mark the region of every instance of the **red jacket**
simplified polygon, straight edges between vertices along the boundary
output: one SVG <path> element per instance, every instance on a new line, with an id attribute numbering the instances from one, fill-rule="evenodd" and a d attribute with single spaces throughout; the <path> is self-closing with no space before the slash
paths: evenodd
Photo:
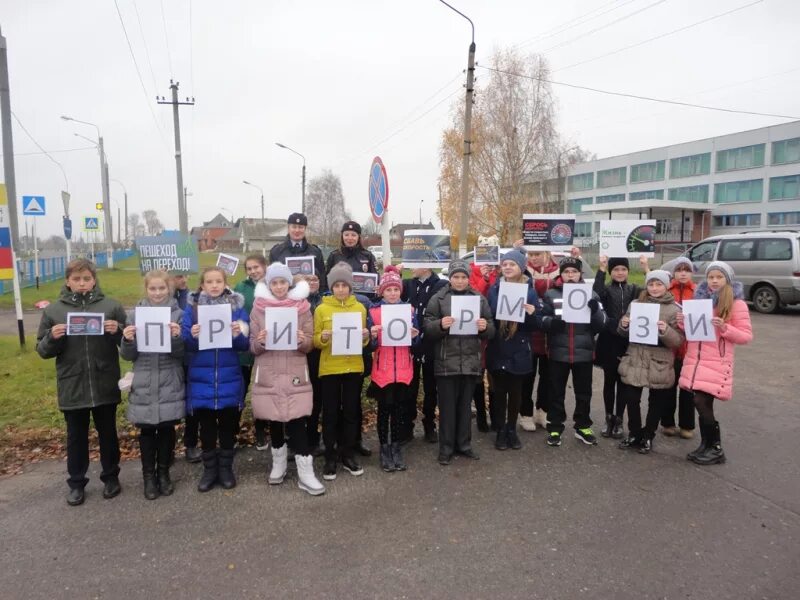
<path id="1" fill-rule="evenodd" d="M 493 269 L 486 280 L 481 273 L 481 265 L 476 265 L 475 263 L 471 263 L 471 271 L 469 279 L 469 283 L 472 288 L 486 298 L 489 289 L 495 282 L 497 278 L 497 270 Z"/>
<path id="2" fill-rule="evenodd" d="M 557 263 L 551 260 L 549 264 L 543 267 L 534 267 L 528 262 L 527 271 L 533 280 L 533 284 L 538 297 L 543 299 L 547 291 L 555 286 L 555 283 L 559 275 L 559 267 Z M 532 334 L 532 345 L 534 354 L 541 355 L 547 354 L 546 339 L 545 331 L 534 331 Z"/>
<path id="3" fill-rule="evenodd" d="M 371 379 L 374 384 L 381 388 L 393 383 L 411 384 L 413 376 L 413 362 L 411 347 L 404 347 L 382 346 L 382 334 L 379 332 L 372 364 Z M 369 314 L 374 325 L 381 325 L 381 307 L 382 301 L 370 308 Z M 402 304 L 408 306 L 412 316 L 412 322 L 417 328 L 414 307 L 408 304 Z"/>
<path id="4" fill-rule="evenodd" d="M 692 280 L 685 284 L 681 284 L 677 280 L 673 279 L 670 286 L 669 290 L 673 295 L 677 303 L 682 305 L 683 301 L 693 299 L 697 285 Z M 676 359 L 683 360 L 686 354 L 688 342 L 684 341 L 683 345 L 674 352 Z"/>

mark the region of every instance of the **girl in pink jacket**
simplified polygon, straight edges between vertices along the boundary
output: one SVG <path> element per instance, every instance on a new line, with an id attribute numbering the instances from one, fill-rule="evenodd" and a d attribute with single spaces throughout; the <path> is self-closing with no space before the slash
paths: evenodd
<path id="1" fill-rule="evenodd" d="M 715 261 L 708 265 L 706 272 L 706 281 L 700 284 L 695 292 L 694 299 L 711 298 L 713 303 L 713 324 L 717 338 L 715 342 L 705 342 L 689 341 L 679 382 L 680 388 L 694 392 L 694 402 L 699 416 L 701 435 L 701 442 L 698 448 L 687 455 L 687 459 L 701 465 L 725 463 L 726 458 L 721 446 L 720 427 L 714 416 L 713 405 L 714 399 L 727 400 L 732 396 L 734 352 L 735 345 L 749 343 L 752 339 L 752 329 L 748 308 L 743 299 L 743 285 L 734 280 L 734 272 L 731 266 L 721 261 Z M 679 326 L 683 327 L 683 315 L 679 314 Z"/>
<path id="2" fill-rule="evenodd" d="M 300 281 L 292 288 L 293 277 L 290 269 L 282 263 L 274 263 L 267 268 L 265 278 L 256 285 L 254 303 L 251 315 L 250 348 L 255 357 L 251 395 L 254 418 L 269 421 L 272 459 L 272 467 L 268 480 L 273 486 L 282 483 L 286 474 L 288 457 L 286 434 L 294 452 L 298 475 L 298 487 L 312 495 L 322 495 L 326 490 L 315 476 L 306 431 L 306 418 L 312 412 L 312 387 L 308 370 L 306 356 L 313 346 L 313 322 L 308 300 L 309 289 L 308 282 Z M 289 308 L 297 310 L 297 350 L 270 349 L 267 345 L 266 317 L 271 309 Z M 275 340 L 288 334 L 276 327 Z"/>
<path id="3" fill-rule="evenodd" d="M 370 308 L 371 335 L 372 345 L 375 349 L 372 365 L 371 378 L 378 404 L 377 427 L 380 444 L 380 463 L 384 472 L 403 471 L 407 469 L 399 441 L 402 435 L 401 412 L 413 377 L 414 365 L 410 346 L 384 346 L 385 335 L 382 320 L 382 306 L 401 304 L 407 306 L 410 314 L 412 345 L 418 340 L 418 330 L 415 321 L 415 311 L 413 306 L 400 302 L 402 290 L 402 280 L 396 267 L 389 265 L 385 269 L 378 288 L 378 296 L 383 297 Z M 396 337 L 400 337 L 402 325 L 394 325 L 391 333 Z"/>

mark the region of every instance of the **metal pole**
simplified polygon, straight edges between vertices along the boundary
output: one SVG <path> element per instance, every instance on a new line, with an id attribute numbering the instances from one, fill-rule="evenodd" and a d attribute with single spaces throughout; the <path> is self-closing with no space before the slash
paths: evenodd
<path id="1" fill-rule="evenodd" d="M 461 186 L 462 190 L 459 241 L 459 255 L 463 256 L 467 251 L 467 238 L 469 203 L 469 180 L 471 145 L 471 123 L 474 85 L 475 55 L 476 45 L 473 40 L 469 47 L 466 92 L 466 99 L 464 125 L 464 149 Z"/>
<path id="2" fill-rule="evenodd" d="M 125 224 L 125 244 L 127 248 L 128 241 L 128 196 L 126 190 L 124 193 L 124 202 Z"/>
<path id="3" fill-rule="evenodd" d="M 265 218 L 264 208 L 265 210 L 264 197 L 262 192 L 261 197 L 261 214 L 262 226 Z"/>
<path id="4" fill-rule="evenodd" d="M 183 198 L 184 190 L 182 168 L 182 160 L 179 119 L 178 83 L 171 82 L 170 88 L 172 92 L 173 118 L 174 122 L 175 152 L 179 214 L 179 225 L 182 235 L 188 235 L 188 222 L 186 214 L 185 199 Z"/>
<path id="5" fill-rule="evenodd" d="M 37 234 L 36 233 L 36 218 L 34 217 L 32 228 L 33 237 L 34 253 L 34 269 L 35 281 L 36 289 L 39 289 L 40 277 Z"/>
<path id="6" fill-rule="evenodd" d="M 109 179 L 108 166 L 105 155 L 103 137 L 99 135 L 99 147 L 101 162 L 101 177 L 104 223 L 107 252 L 107 268 L 111 269 L 114 267 L 113 262 L 113 226 L 111 216 L 109 188 Z"/>
<path id="7" fill-rule="evenodd" d="M 306 171 L 305 158 L 304 160 L 302 170 L 302 185 L 301 208 L 301 212 L 305 215 L 306 207 L 306 201 L 305 197 L 306 189 Z"/>
<path id="8" fill-rule="evenodd" d="M 64 208 L 64 215 L 63 219 L 65 220 L 69 219 L 69 206 L 70 196 L 69 192 L 62 191 L 62 201 Z M 69 239 L 65 233 L 66 251 L 66 263 L 69 263 L 71 259 L 71 234 Z"/>

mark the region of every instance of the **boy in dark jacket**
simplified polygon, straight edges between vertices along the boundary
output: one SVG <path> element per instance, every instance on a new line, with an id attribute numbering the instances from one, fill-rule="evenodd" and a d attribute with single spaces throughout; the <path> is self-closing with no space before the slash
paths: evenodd
<path id="1" fill-rule="evenodd" d="M 115 300 L 105 297 L 97 282 L 95 265 L 86 259 L 75 259 L 66 266 L 65 281 L 59 299 L 45 308 L 37 334 L 37 351 L 42 358 L 56 358 L 56 371 L 59 409 L 63 412 L 67 428 L 67 460 L 69 493 L 67 501 L 73 507 L 85 502 L 84 488 L 88 482 L 89 452 L 88 438 L 90 413 L 98 433 L 102 469 L 100 478 L 104 483 L 103 498 L 110 499 L 120 494 L 119 471 L 120 453 L 116 427 L 116 409 L 121 399 L 118 383 L 120 378 L 118 347 L 126 320 L 124 308 Z M 103 313 L 102 335 L 68 335 L 67 322 L 69 313 Z"/>
<path id="2" fill-rule="evenodd" d="M 575 403 L 573 418 L 576 438 L 587 445 L 596 445 L 597 441 L 591 428 L 590 408 L 592 389 L 592 363 L 594 351 L 594 336 L 604 327 L 606 317 L 595 292 L 589 302 L 591 317 L 590 324 L 566 323 L 562 318 L 563 283 L 582 283 L 581 259 L 566 256 L 559 265 L 560 276 L 555 285 L 544 297 L 542 326 L 546 333 L 550 371 L 551 388 L 547 445 L 560 446 L 566 418 L 565 397 L 568 376 L 572 372 Z"/>

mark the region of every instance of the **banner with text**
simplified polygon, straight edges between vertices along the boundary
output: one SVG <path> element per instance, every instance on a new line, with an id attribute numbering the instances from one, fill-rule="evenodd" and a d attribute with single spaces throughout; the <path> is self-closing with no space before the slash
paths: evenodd
<path id="1" fill-rule="evenodd" d="M 406 230 L 404 234 L 402 260 L 404 267 L 409 268 L 446 268 L 451 260 L 450 235 L 448 230 L 419 229 L 421 230 Z"/>
<path id="2" fill-rule="evenodd" d="M 655 244 L 656 220 L 601 220 L 599 237 L 600 247 L 600 253 L 610 257 L 636 257 L 644 255 L 651 259 L 654 255 Z"/>
<path id="3" fill-rule="evenodd" d="M 199 258 L 196 240 L 191 236 L 171 235 L 157 236 L 137 237 L 135 241 L 139 256 L 140 270 L 142 274 L 152 270 L 162 270 L 172 273 L 199 273 Z"/>
<path id="4" fill-rule="evenodd" d="M 554 251 L 568 249 L 574 244 L 575 214 L 523 214 L 523 228 L 522 237 L 524 245 L 528 251 Z"/>

